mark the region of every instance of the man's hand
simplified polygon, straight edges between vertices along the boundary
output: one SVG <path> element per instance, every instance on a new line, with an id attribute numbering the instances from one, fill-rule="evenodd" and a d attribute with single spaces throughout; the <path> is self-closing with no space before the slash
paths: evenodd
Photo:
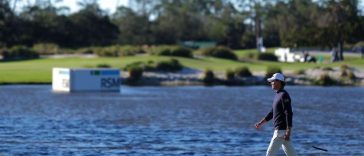
<path id="1" fill-rule="evenodd" d="M 287 134 L 287 132 L 284 136 L 284 140 L 289 141 L 290 139 L 290 134 Z"/>
<path id="2" fill-rule="evenodd" d="M 255 128 L 258 129 L 260 129 L 262 126 L 266 121 L 267 120 L 263 119 L 261 121 L 255 124 Z"/>
<path id="3" fill-rule="evenodd" d="M 286 132 L 284 136 L 284 140 L 289 141 L 290 139 L 290 134 L 291 128 L 287 128 Z"/>
<path id="4" fill-rule="evenodd" d="M 262 125 L 262 123 L 260 122 L 258 123 L 256 123 L 255 126 L 256 129 L 260 129 Z"/>

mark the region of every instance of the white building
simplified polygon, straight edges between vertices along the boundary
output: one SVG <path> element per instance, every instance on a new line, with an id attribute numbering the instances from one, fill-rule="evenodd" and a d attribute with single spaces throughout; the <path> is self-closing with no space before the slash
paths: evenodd
<path id="1" fill-rule="evenodd" d="M 60 92 L 88 91 L 113 91 L 118 92 L 120 91 L 121 83 L 120 70 L 116 69 L 85 69 L 57 68 L 53 68 L 52 75 L 52 87 L 53 91 Z"/>

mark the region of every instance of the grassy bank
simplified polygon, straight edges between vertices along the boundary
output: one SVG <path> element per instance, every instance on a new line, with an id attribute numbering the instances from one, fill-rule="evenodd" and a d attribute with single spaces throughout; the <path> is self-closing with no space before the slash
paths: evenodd
<path id="1" fill-rule="evenodd" d="M 324 61 L 322 64 L 308 63 L 284 63 L 264 61 L 249 60 L 245 61 L 236 61 L 206 57 L 191 59 L 189 58 L 158 56 L 152 56 L 146 55 L 125 57 L 113 58 L 51 58 L 21 61 L 7 62 L 0 62 L 0 84 L 15 83 L 50 83 L 52 74 L 51 71 L 53 67 L 64 67 L 95 68 L 97 65 L 104 64 L 110 65 L 111 67 L 120 69 L 133 62 L 140 61 L 146 62 L 151 60 L 156 62 L 163 60 L 168 60 L 171 58 L 177 58 L 184 66 L 205 71 L 203 70 L 209 69 L 220 72 L 224 72 L 228 69 L 234 69 L 241 66 L 247 66 L 253 73 L 264 72 L 268 66 L 276 66 L 281 67 L 284 72 L 290 71 L 291 72 L 318 67 L 339 67 L 344 64 L 360 69 L 364 69 L 364 60 L 360 59 L 360 55 L 354 56 L 347 56 L 345 61 L 336 63 L 329 63 L 329 54 L 324 54 Z M 254 51 L 252 50 L 239 50 L 235 53 L 241 58 Z"/>

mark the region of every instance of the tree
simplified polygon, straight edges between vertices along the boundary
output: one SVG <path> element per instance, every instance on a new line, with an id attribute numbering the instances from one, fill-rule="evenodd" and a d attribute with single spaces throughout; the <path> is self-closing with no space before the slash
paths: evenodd
<path id="1" fill-rule="evenodd" d="M 119 34 L 118 41 L 119 44 L 152 44 L 153 42 L 153 37 L 150 30 L 151 24 L 150 24 L 148 16 L 144 14 L 139 15 L 131 9 L 129 8 L 123 7 L 119 7 L 115 13 L 112 18 L 113 23 L 118 26 L 119 30 Z"/>
<path id="2" fill-rule="evenodd" d="M 165 44 L 174 44 L 179 41 L 192 40 L 199 40 L 203 38 L 203 26 L 202 22 L 201 17 L 196 10 L 194 4 L 198 1 L 192 1 L 190 0 L 186 1 L 180 0 L 171 1 L 161 0 L 159 4 L 155 8 L 155 12 L 158 12 L 157 17 L 154 23 L 153 30 L 155 37 L 159 39 L 156 43 Z"/>
<path id="3" fill-rule="evenodd" d="M 242 46 L 242 37 L 243 35 L 246 31 L 245 26 L 243 22 L 244 18 L 241 16 L 240 16 L 238 11 L 231 5 L 233 4 L 229 4 L 225 6 L 224 7 L 224 8 L 221 19 L 225 25 L 226 27 L 224 34 L 224 42 L 225 40 L 227 46 L 231 48 L 241 48 Z"/>
<path id="4" fill-rule="evenodd" d="M 10 5 L 9 1 L 0 1 L 0 44 L 11 45 L 13 45 L 18 39 L 16 34 L 15 33 L 18 27 L 17 22 L 18 20 L 10 6 Z"/>
<path id="5" fill-rule="evenodd" d="M 25 31 L 25 35 L 32 39 L 31 44 L 38 43 L 57 43 L 61 45 L 68 45 L 70 40 L 70 30 L 73 28 L 70 26 L 70 22 L 66 16 L 57 14 L 57 8 L 50 6 L 46 6 L 42 7 L 37 5 L 27 7 L 23 12 L 22 12 L 20 16 L 28 26 L 26 29 L 30 31 L 26 32 Z"/>
<path id="6" fill-rule="evenodd" d="M 274 5 L 268 7 L 269 9 L 265 22 L 265 27 L 270 34 L 275 34 L 275 30 L 279 35 L 279 41 L 283 46 L 294 47 L 298 47 L 314 45 L 319 43 L 315 32 L 317 30 L 316 23 L 316 18 L 318 18 L 318 6 L 310 0 L 305 1 L 297 0 L 292 0 L 287 3 L 282 1 L 280 1 Z M 273 38 L 277 39 L 276 37 L 272 36 Z"/>
<path id="7" fill-rule="evenodd" d="M 112 23 L 107 15 L 104 14 L 97 3 L 92 3 L 94 4 L 89 4 L 85 5 L 83 9 L 78 12 L 73 14 L 69 17 L 73 26 L 71 34 L 73 38 L 74 44 L 78 46 L 98 46 L 111 44 L 116 42 L 117 38 L 119 32 L 117 26 Z"/>
<path id="8" fill-rule="evenodd" d="M 328 0 L 324 2 L 324 7 L 325 12 L 320 20 L 321 20 L 320 26 L 327 31 L 331 33 L 329 35 L 332 40 L 330 40 L 330 45 L 333 47 L 337 46 L 339 50 L 339 60 L 344 60 L 343 54 L 343 50 L 344 42 L 350 42 L 352 34 L 356 30 L 360 23 L 358 13 L 359 15 L 358 8 L 358 0 L 338 0 L 340 1 L 332 0 Z M 324 36 L 327 37 L 329 36 Z"/>
<path id="9" fill-rule="evenodd" d="M 340 56 L 339 59 L 343 61 L 343 47 L 345 42 L 350 43 L 357 42 L 360 37 L 355 36 L 355 32 L 360 32 L 360 19 L 358 13 L 358 0 L 325 0 L 316 2 L 311 0 L 302 1 L 300 0 L 293 0 L 285 1 L 281 0 L 269 7 L 268 6 L 269 11 L 267 20 L 265 24 L 265 28 L 272 29 L 269 31 L 274 32 L 274 29 L 278 31 L 279 35 L 279 39 L 282 45 L 292 47 L 313 46 L 328 47 L 330 48 L 338 46 Z"/>

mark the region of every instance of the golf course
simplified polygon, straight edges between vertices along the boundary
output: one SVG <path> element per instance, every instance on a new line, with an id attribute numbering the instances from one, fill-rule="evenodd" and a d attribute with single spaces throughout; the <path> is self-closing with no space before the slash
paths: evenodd
<path id="1" fill-rule="evenodd" d="M 305 63 L 299 62 L 291 63 L 287 63 L 268 61 L 249 59 L 248 54 L 257 53 L 255 49 L 250 49 L 248 50 L 235 50 L 234 53 L 238 56 L 239 60 L 231 60 L 211 57 L 197 56 L 190 58 L 167 56 L 162 56 L 148 55 L 148 54 L 132 56 L 110 57 L 83 57 L 82 55 L 78 56 L 54 58 L 50 57 L 29 60 L 13 61 L 8 61 L 0 62 L 0 84 L 26 84 L 51 83 L 52 77 L 52 68 L 57 67 L 84 68 L 96 68 L 101 65 L 107 65 L 108 67 L 115 68 L 122 70 L 127 65 L 136 62 L 145 62 L 152 61 L 156 62 L 160 61 L 169 60 L 172 58 L 177 60 L 185 67 L 186 67 L 202 71 L 209 69 L 217 73 L 224 73 L 228 70 L 233 70 L 238 67 L 244 66 L 249 68 L 252 72 L 254 76 L 256 74 L 260 75 L 264 74 L 267 68 L 273 66 L 281 68 L 284 73 L 295 73 L 299 71 L 316 68 L 323 68 L 327 67 L 334 68 L 340 68 L 340 66 L 345 65 L 360 70 L 364 70 L 364 60 L 361 58 L 359 53 L 350 53 L 348 54 L 344 53 L 345 59 L 344 61 L 332 63 L 330 61 L 330 53 L 328 52 L 312 53 L 311 55 L 315 57 L 323 56 L 324 60 L 320 63 Z M 271 54 L 275 48 L 271 48 L 267 51 Z"/>

